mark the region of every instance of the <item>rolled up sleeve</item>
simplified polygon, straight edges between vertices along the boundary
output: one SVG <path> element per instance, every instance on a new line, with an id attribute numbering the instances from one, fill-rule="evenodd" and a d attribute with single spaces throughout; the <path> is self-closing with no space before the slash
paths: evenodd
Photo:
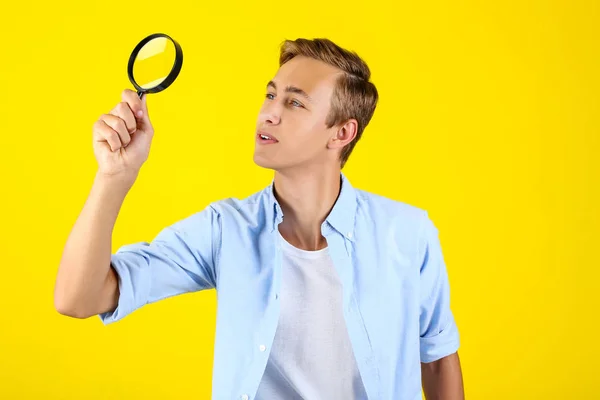
<path id="1" fill-rule="evenodd" d="M 122 246 L 111 257 L 111 264 L 115 271 L 118 279 L 119 293 L 118 303 L 115 310 L 97 315 L 105 325 L 119 320 L 146 304 L 179 294 L 208 289 L 216 287 L 216 260 L 220 247 L 220 216 L 213 207 L 209 206 L 202 210 L 161 230 L 151 242 L 139 242 Z"/>
<path id="2" fill-rule="evenodd" d="M 456 352 L 459 347 L 460 341 L 458 329 L 450 305 L 450 290 L 447 270 L 445 264 L 439 239 L 439 233 L 426 212 L 422 225 L 420 245 L 422 258 L 420 274 L 421 292 L 420 325 L 420 356 L 421 362 L 426 363 L 432 362 Z"/>

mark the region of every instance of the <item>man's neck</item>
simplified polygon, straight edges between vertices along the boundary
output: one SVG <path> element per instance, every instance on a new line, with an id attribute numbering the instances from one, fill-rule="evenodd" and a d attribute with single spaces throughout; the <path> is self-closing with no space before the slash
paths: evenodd
<path id="1" fill-rule="evenodd" d="M 327 242 L 321 234 L 321 226 L 333 207 L 339 195 L 341 182 L 340 169 L 332 169 L 328 170 L 324 169 L 317 172 L 305 172 L 276 171 L 274 178 L 274 194 L 281 206 L 284 216 L 284 220 L 279 226 L 279 230 L 284 238 L 293 245 L 299 248 L 307 250 L 318 250 L 327 246 Z"/>

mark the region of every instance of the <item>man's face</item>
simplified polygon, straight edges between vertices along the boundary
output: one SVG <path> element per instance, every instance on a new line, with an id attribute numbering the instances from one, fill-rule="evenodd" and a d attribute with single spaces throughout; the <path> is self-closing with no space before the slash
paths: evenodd
<path id="1" fill-rule="evenodd" d="M 323 62 L 310 58 L 297 56 L 280 67 L 276 75 L 266 87 L 265 99 L 258 116 L 254 158 L 254 162 L 262 167 L 278 170 L 293 167 L 309 166 L 316 163 L 336 162 L 340 148 L 328 148 L 328 143 L 336 134 L 336 127 L 327 129 L 325 122 L 330 109 L 330 103 L 337 76 L 341 73 L 338 69 Z M 276 143 L 265 142 L 259 136 L 261 132 L 266 135 L 276 138 Z"/>

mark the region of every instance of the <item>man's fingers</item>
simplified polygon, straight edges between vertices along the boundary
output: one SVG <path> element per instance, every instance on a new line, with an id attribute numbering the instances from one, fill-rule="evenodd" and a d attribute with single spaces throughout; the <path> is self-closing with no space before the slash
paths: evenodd
<path id="1" fill-rule="evenodd" d="M 127 127 L 123 119 L 114 115 L 110 114 L 104 114 L 101 118 L 105 123 L 117 133 L 120 140 L 123 146 L 127 146 L 131 140 L 131 137 L 127 129 Z"/>
<path id="2" fill-rule="evenodd" d="M 138 96 L 136 92 L 130 89 L 125 89 L 122 93 L 122 100 L 127 103 L 132 111 L 133 115 L 138 119 L 143 117 L 146 110 L 143 102 Z"/>
<path id="3" fill-rule="evenodd" d="M 116 116 L 122 119 L 125 123 L 128 132 L 133 133 L 137 128 L 137 121 L 132 110 L 127 102 L 119 102 L 115 107 L 110 113 L 111 114 Z"/>
<path id="4" fill-rule="evenodd" d="M 112 152 L 119 150 L 122 146 L 120 138 L 117 132 L 113 128 L 106 124 L 106 123 L 103 119 L 99 119 L 94 123 L 94 127 L 93 131 L 94 135 L 94 140 L 99 142 L 103 141 L 107 142 Z"/>

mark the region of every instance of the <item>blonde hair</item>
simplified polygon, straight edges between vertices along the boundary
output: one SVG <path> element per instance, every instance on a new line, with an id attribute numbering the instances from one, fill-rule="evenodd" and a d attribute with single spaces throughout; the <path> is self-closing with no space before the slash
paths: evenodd
<path id="1" fill-rule="evenodd" d="M 329 39 L 319 38 L 311 40 L 300 38 L 295 40 L 286 40 L 281 44 L 279 64 L 280 66 L 297 56 L 304 56 L 319 60 L 338 68 L 344 72 L 338 79 L 331 100 L 331 108 L 326 120 L 327 129 L 353 118 L 358 122 L 356 137 L 340 151 L 340 163 L 343 168 L 355 146 L 372 117 L 378 101 L 378 93 L 374 84 L 369 81 L 371 73 L 366 63 L 354 52 L 341 48 Z"/>

